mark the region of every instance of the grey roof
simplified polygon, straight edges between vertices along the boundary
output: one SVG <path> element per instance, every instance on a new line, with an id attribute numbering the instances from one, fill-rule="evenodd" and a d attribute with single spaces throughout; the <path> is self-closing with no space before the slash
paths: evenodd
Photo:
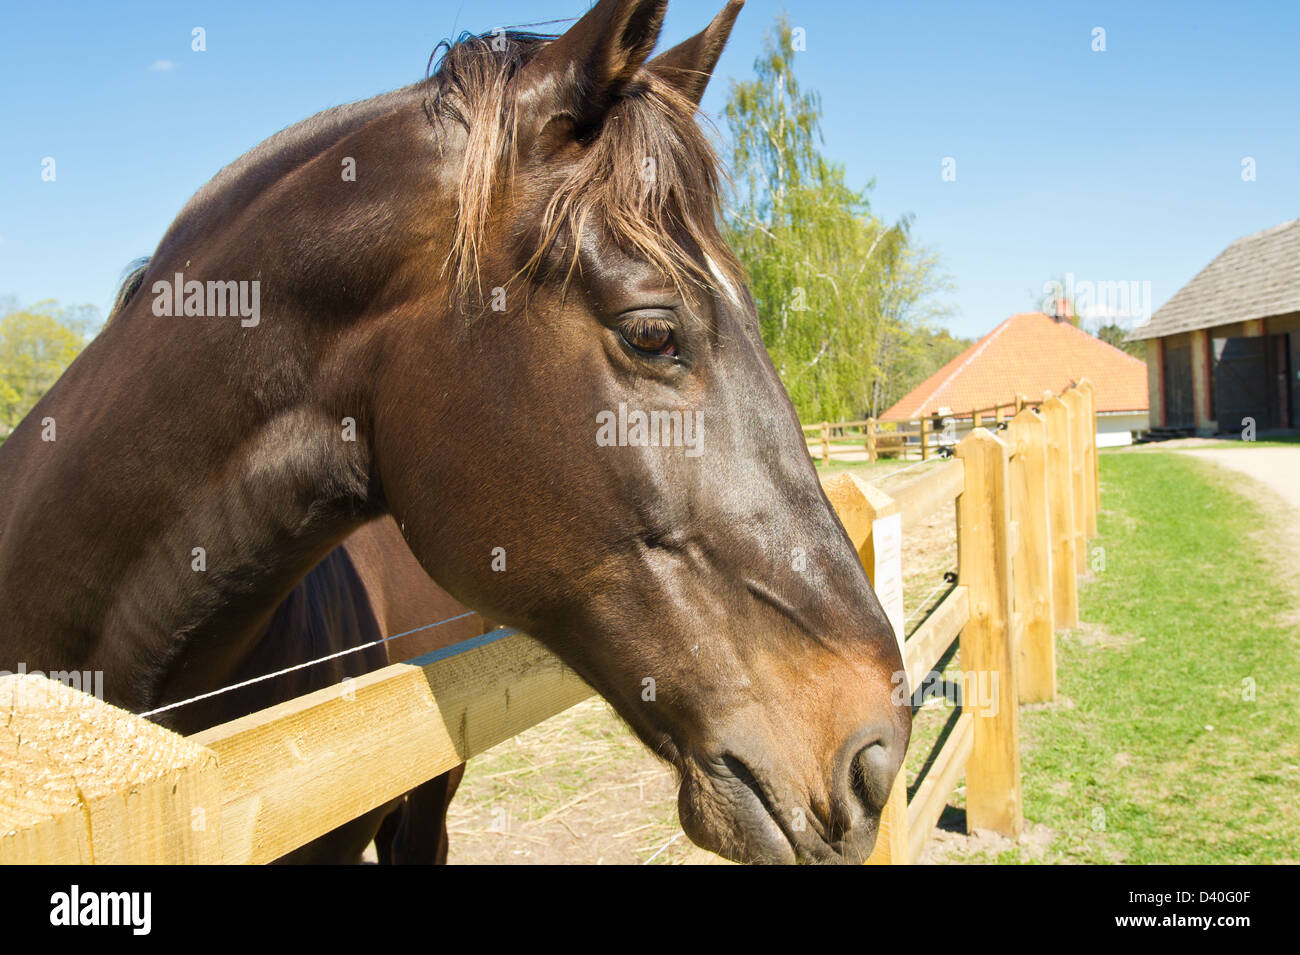
<path id="1" fill-rule="evenodd" d="M 1129 333 L 1128 340 L 1150 339 L 1187 331 L 1300 311 L 1300 218 L 1292 220 L 1236 240 L 1152 315 L 1148 322 Z"/>

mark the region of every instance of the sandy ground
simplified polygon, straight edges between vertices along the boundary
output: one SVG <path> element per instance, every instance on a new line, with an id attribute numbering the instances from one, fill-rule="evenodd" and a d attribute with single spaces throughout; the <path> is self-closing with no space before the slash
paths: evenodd
<path id="1" fill-rule="evenodd" d="M 1294 542 L 1300 535 L 1300 447 L 1262 447 L 1258 448 L 1245 448 L 1187 449 L 1178 452 L 1216 463 L 1253 479 L 1265 485 L 1286 502 L 1294 512 L 1291 523 L 1294 532 L 1291 536 Z"/>

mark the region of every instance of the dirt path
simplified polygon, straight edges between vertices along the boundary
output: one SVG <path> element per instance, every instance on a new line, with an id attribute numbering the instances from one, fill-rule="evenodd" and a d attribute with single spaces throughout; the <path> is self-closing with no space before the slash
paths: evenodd
<path id="1" fill-rule="evenodd" d="M 1279 521 L 1279 527 L 1289 526 L 1292 532 L 1290 536 L 1293 542 L 1300 540 L 1300 447 L 1266 447 L 1262 448 L 1245 448 L 1190 450 L 1176 452 L 1217 463 L 1221 466 L 1243 474 L 1265 485 L 1286 503 L 1294 513 Z"/>

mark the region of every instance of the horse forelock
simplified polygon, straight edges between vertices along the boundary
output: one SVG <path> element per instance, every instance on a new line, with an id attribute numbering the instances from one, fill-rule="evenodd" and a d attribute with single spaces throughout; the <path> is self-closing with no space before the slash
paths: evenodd
<path id="1" fill-rule="evenodd" d="M 716 153 L 696 119 L 696 105 L 663 79 L 644 67 L 611 108 L 544 207 L 537 246 L 520 273 L 529 274 L 539 267 L 557 241 L 569 242 L 569 273 L 576 269 L 582 236 L 593 226 L 603 227 L 603 237 L 651 263 L 680 288 L 691 285 L 718 289 L 734 300 L 736 286 L 743 283 L 743 270 L 720 231 L 722 168 Z M 521 116 L 514 77 L 554 36 L 501 31 L 478 36 L 466 35 L 441 47 L 443 54 L 431 76 L 426 111 L 434 123 L 457 122 L 467 133 L 458 186 L 457 230 L 444 265 L 458 298 L 462 300 L 480 285 L 481 250 L 486 246 L 494 201 L 515 176 Z"/>

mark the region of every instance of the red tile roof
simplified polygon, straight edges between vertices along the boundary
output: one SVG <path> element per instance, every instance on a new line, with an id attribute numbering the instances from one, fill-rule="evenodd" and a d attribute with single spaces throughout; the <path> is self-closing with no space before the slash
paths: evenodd
<path id="1" fill-rule="evenodd" d="M 948 408 L 954 415 L 1013 401 L 1018 394 L 1036 400 L 1048 391 L 1059 393 L 1085 376 L 1095 386 L 1098 412 L 1148 411 L 1147 366 L 1144 362 L 1064 321 L 1059 322 L 1041 312 L 1014 314 L 938 371 L 884 413 L 880 420 L 909 422 Z"/>

